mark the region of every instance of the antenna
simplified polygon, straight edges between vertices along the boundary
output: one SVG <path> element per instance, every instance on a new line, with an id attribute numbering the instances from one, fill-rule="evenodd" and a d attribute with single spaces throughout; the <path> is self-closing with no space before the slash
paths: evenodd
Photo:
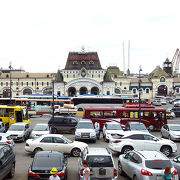
<path id="1" fill-rule="evenodd" d="M 125 58 L 124 45 L 124 40 L 123 43 L 123 71 L 125 75 Z"/>

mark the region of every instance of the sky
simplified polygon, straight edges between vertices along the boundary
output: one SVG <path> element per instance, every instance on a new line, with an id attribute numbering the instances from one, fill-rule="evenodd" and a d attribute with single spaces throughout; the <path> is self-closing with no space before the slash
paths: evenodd
<path id="1" fill-rule="evenodd" d="M 149 73 L 158 65 L 162 66 L 163 61 L 167 58 L 171 61 L 177 48 L 180 48 L 180 12 L 179 10 L 180 4 L 179 0 L 103 0 L 13 0 L 0 0 L 0 67 L 5 69 L 9 67 L 9 63 L 11 62 L 13 69 L 21 68 L 28 72 L 57 72 L 58 69 L 64 69 L 69 51 L 80 51 L 83 45 L 86 51 L 97 51 L 102 65 L 104 69 L 111 65 L 117 65 L 123 71 L 123 41 L 125 52 L 125 69 L 128 69 L 128 43 L 130 39 L 130 72 L 137 73 L 141 64 L 143 73 Z"/>

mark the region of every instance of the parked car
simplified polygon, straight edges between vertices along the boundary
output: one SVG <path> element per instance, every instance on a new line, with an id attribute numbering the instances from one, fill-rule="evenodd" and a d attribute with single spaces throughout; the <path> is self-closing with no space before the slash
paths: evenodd
<path id="1" fill-rule="evenodd" d="M 148 132 L 147 128 L 146 127 L 143 123 L 137 122 L 127 122 L 125 126 L 125 130 L 128 131 L 139 131 Z"/>
<path id="2" fill-rule="evenodd" d="M 180 140 L 180 125 L 178 124 L 165 124 L 167 125 L 163 125 L 161 129 L 161 133 L 162 137 L 169 138 L 167 139 L 174 140 Z"/>
<path id="3" fill-rule="evenodd" d="M 180 98 L 176 98 L 172 100 L 172 104 L 175 104 L 180 102 Z"/>
<path id="4" fill-rule="evenodd" d="M 77 118 L 69 116 L 54 116 L 54 118 L 53 120 L 53 116 L 52 116 L 49 121 L 48 123 L 50 130 L 50 132 L 54 134 L 58 133 L 62 133 L 62 132 L 66 131 L 70 132 L 74 134 L 75 130 L 76 125 L 77 127 L 78 120 Z"/>
<path id="5" fill-rule="evenodd" d="M 57 175 L 59 176 L 61 180 L 63 180 L 67 179 L 67 159 L 64 155 L 63 153 L 55 151 L 41 151 L 43 152 L 39 152 L 35 155 L 31 165 L 30 165 L 28 173 L 28 180 L 36 180 L 47 179 L 51 176 L 50 172 L 53 167 L 56 167 L 58 171 Z"/>
<path id="6" fill-rule="evenodd" d="M 5 133 L 0 133 L 0 144 L 8 144 L 12 147 L 14 147 L 15 144 L 14 143 L 13 139 L 11 139 L 10 135 L 9 135 Z"/>
<path id="7" fill-rule="evenodd" d="M 15 155 L 11 146 L 4 144 L 5 145 L 0 144 L 0 180 L 1 180 L 7 176 L 10 178 L 13 178 L 15 174 Z"/>
<path id="8" fill-rule="evenodd" d="M 156 99 L 160 99 L 162 105 L 166 105 L 167 104 L 166 97 L 162 96 L 156 96 L 155 100 Z"/>
<path id="9" fill-rule="evenodd" d="M 180 116 L 180 107 L 173 107 L 171 110 L 172 113 L 173 111 L 176 117 Z"/>
<path id="10" fill-rule="evenodd" d="M 30 130 L 29 123 L 19 122 L 17 123 L 15 123 L 11 125 L 6 133 L 10 135 L 11 138 L 15 141 L 20 141 L 24 142 L 26 138 L 27 139 L 28 139 L 30 135 Z"/>
<path id="11" fill-rule="evenodd" d="M 178 176 L 180 177 L 180 155 L 176 156 L 175 158 L 171 159 L 172 164 L 174 167 L 178 172 Z"/>
<path id="12" fill-rule="evenodd" d="M 91 120 L 89 119 L 82 119 L 78 122 L 77 127 L 75 133 L 75 140 L 92 140 L 95 144 L 96 140 L 96 131 Z"/>
<path id="13" fill-rule="evenodd" d="M 31 133 L 31 138 L 36 138 L 40 136 L 45 134 L 49 134 L 50 132 L 48 124 L 43 123 L 45 124 L 40 123 L 42 124 L 36 124 L 34 128 Z"/>
<path id="14" fill-rule="evenodd" d="M 136 180 L 161 180 L 164 172 L 165 168 L 169 166 L 172 167 L 171 170 L 174 175 L 175 180 L 178 180 L 178 173 L 176 169 L 174 167 L 171 162 L 165 155 L 160 152 L 154 151 L 131 151 L 126 154 L 120 155 L 118 161 L 118 169 L 119 175 L 127 174 L 131 179 Z"/>
<path id="15" fill-rule="evenodd" d="M 172 111 L 172 108 L 168 108 L 166 111 L 166 115 L 167 119 L 172 119 L 176 117 L 175 113 Z"/>
<path id="16" fill-rule="evenodd" d="M 3 122 L 0 122 L 0 133 L 4 133 L 6 130 L 5 126 Z"/>
<path id="17" fill-rule="evenodd" d="M 162 106 L 161 100 L 159 99 L 154 99 L 152 103 L 153 105 L 158 106 Z"/>
<path id="18" fill-rule="evenodd" d="M 71 154 L 76 157 L 80 155 L 81 151 L 85 150 L 83 149 L 89 146 L 85 143 L 71 140 L 62 135 L 58 134 L 45 134 L 47 135 L 43 135 L 35 139 L 29 139 L 26 141 L 25 150 L 28 152 L 35 153 L 35 154 L 39 151 L 58 151 L 64 153 Z"/>
<path id="19" fill-rule="evenodd" d="M 91 171 L 90 172 L 90 179 L 99 179 L 114 180 L 118 180 L 118 176 L 114 161 L 111 153 L 105 148 L 86 148 L 81 154 L 81 155 L 78 162 L 79 164 L 79 172 L 80 180 L 83 180 L 83 172 L 84 168 L 82 164 L 83 159 L 84 160 L 87 160 Z"/>
<path id="20" fill-rule="evenodd" d="M 129 151 L 134 149 L 135 150 L 139 151 L 144 150 L 151 150 L 160 151 L 163 153 L 167 156 L 171 155 L 173 153 L 177 152 L 177 146 L 173 141 L 165 139 L 155 137 L 149 133 L 145 132 L 126 132 L 126 135 L 119 139 L 115 139 L 109 143 L 109 147 L 112 151 L 121 153 L 125 154 Z"/>
<path id="21" fill-rule="evenodd" d="M 103 127 L 103 137 L 105 141 L 106 142 L 110 141 L 108 140 L 112 138 L 112 136 L 117 136 L 115 135 L 123 136 L 125 133 L 123 129 L 122 128 L 120 123 L 112 122 L 106 122 Z"/>

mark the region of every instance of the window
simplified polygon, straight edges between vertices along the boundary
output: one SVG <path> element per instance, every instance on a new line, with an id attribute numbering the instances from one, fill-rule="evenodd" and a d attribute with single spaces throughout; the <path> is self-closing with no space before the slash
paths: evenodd
<path id="1" fill-rule="evenodd" d="M 21 86 L 23 86 L 23 82 L 21 82 Z"/>
<path id="2" fill-rule="evenodd" d="M 37 83 L 37 87 L 39 85 L 38 81 Z"/>
<path id="3" fill-rule="evenodd" d="M 56 137 L 54 139 L 54 143 L 64 143 L 64 140 L 60 138 Z"/>
<path id="4" fill-rule="evenodd" d="M 110 95 L 110 91 L 107 91 L 107 95 Z"/>
<path id="5" fill-rule="evenodd" d="M 133 134 L 135 135 L 131 135 L 127 137 L 124 138 L 128 139 L 127 138 L 135 140 L 144 140 L 144 139 L 143 135 L 139 134 Z"/>
<path id="6" fill-rule="evenodd" d="M 16 86 L 18 86 L 18 84 L 20 83 L 16 82 Z"/>
<path id="7" fill-rule="evenodd" d="M 32 81 L 32 85 L 33 87 L 33 83 Z"/>
<path id="8" fill-rule="evenodd" d="M 91 111 L 90 113 L 90 117 L 97 118 L 102 118 L 103 116 L 103 111 Z"/>
<path id="9" fill-rule="evenodd" d="M 47 82 L 47 86 L 49 86 L 49 82 Z"/>
<path id="10" fill-rule="evenodd" d="M 28 87 L 28 82 L 26 83 L 27 85 Z"/>
<path id="11" fill-rule="evenodd" d="M 46 137 L 42 139 L 41 142 L 48 143 L 52 143 L 52 137 Z"/>
<path id="12" fill-rule="evenodd" d="M 1 86 L 3 86 L 3 82 L 1 82 Z"/>
<path id="13" fill-rule="evenodd" d="M 144 135 L 144 140 L 154 140 L 154 137 L 149 135 Z"/>
<path id="14" fill-rule="evenodd" d="M 8 82 L 6 82 L 6 86 L 8 86 Z"/>
<path id="15" fill-rule="evenodd" d="M 44 84 L 44 82 L 42 82 L 42 87 Z"/>
<path id="16" fill-rule="evenodd" d="M 136 90 L 138 89 L 134 88 L 133 89 L 133 94 L 136 94 Z"/>
<path id="17" fill-rule="evenodd" d="M 115 111 L 104 111 L 104 117 L 107 118 L 116 118 L 117 116 L 117 112 Z"/>
<path id="18" fill-rule="evenodd" d="M 120 86 L 122 86 L 122 82 L 120 82 Z"/>
<path id="19" fill-rule="evenodd" d="M 160 82 L 165 82 L 165 78 L 163 77 L 161 77 L 160 80 Z"/>
<path id="20" fill-rule="evenodd" d="M 148 87 L 146 90 L 146 93 L 150 93 L 148 92 L 150 91 Z"/>

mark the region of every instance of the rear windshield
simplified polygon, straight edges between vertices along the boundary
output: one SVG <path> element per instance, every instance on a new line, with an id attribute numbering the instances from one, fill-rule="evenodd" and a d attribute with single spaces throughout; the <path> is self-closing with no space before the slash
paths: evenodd
<path id="1" fill-rule="evenodd" d="M 169 166 L 170 167 L 172 167 L 171 161 L 169 160 L 146 160 L 145 163 L 146 167 L 152 169 L 164 169 Z"/>
<path id="2" fill-rule="evenodd" d="M 62 169 L 62 161 L 60 157 L 61 156 L 56 156 L 52 157 L 52 156 L 50 157 L 39 157 L 35 159 L 34 159 L 32 167 L 32 170 L 49 170 L 53 168 L 51 167 L 55 167 L 59 170 Z"/>
<path id="3" fill-rule="evenodd" d="M 88 163 L 90 167 L 113 167 L 113 163 L 111 157 L 109 156 L 88 156 L 87 159 Z"/>

